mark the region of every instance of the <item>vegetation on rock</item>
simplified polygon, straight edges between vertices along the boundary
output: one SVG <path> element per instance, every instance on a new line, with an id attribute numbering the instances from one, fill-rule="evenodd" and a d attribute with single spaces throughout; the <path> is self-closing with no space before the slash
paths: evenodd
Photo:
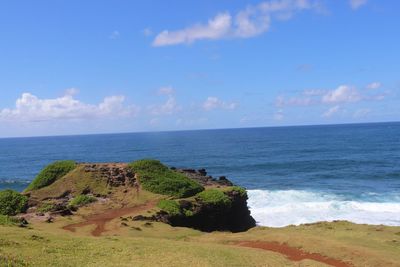
<path id="1" fill-rule="evenodd" d="M 10 226 L 15 225 L 20 225 L 21 221 L 21 220 L 15 217 L 10 216 L 6 215 L 0 215 L 0 225 L 6 225 Z"/>
<path id="2" fill-rule="evenodd" d="M 70 201 L 68 206 L 72 208 L 75 208 L 83 206 L 91 203 L 96 201 L 97 200 L 95 197 L 87 195 L 78 195 Z"/>
<path id="3" fill-rule="evenodd" d="M 161 200 L 158 204 L 157 206 L 162 210 L 173 216 L 180 215 L 181 213 L 180 206 L 176 201 L 172 200 Z"/>
<path id="4" fill-rule="evenodd" d="M 234 192 L 238 194 L 242 197 L 247 197 L 247 192 L 245 188 L 238 186 L 231 186 L 233 187 L 229 187 L 223 190 L 227 193 Z"/>
<path id="5" fill-rule="evenodd" d="M 0 215 L 7 215 L 12 216 L 25 211 L 27 207 L 27 203 L 28 199 L 27 197 L 15 191 L 11 190 L 3 190 L 5 191 L 0 191 Z"/>
<path id="6" fill-rule="evenodd" d="M 209 189 L 204 191 L 197 194 L 197 198 L 199 199 L 204 203 L 222 207 L 228 207 L 231 205 L 231 201 L 229 197 L 223 192 L 221 190 L 215 189 Z"/>
<path id="7" fill-rule="evenodd" d="M 133 171 L 139 175 L 139 179 L 141 184 L 144 189 L 154 193 L 172 196 L 180 198 L 185 197 L 189 197 L 194 195 L 204 190 L 202 186 L 193 180 L 188 178 L 184 175 L 175 171 L 171 170 L 166 166 L 161 163 L 160 161 L 148 159 L 136 161 L 129 165 Z"/>
<path id="8" fill-rule="evenodd" d="M 57 207 L 54 203 L 50 202 L 43 202 L 37 209 L 38 212 L 45 212 L 43 213 L 53 211 L 57 209 Z"/>
<path id="9" fill-rule="evenodd" d="M 76 168 L 76 162 L 69 160 L 65 160 L 63 161 L 57 161 L 45 167 L 36 177 L 28 187 L 27 187 L 25 191 L 27 191 L 36 190 L 47 186 L 53 183 L 58 179 L 62 177 L 71 171 Z"/>

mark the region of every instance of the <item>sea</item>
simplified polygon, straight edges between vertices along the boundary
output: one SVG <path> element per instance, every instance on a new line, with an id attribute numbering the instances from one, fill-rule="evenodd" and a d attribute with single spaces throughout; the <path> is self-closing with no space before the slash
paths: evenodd
<path id="1" fill-rule="evenodd" d="M 373 124 L 358 124 L 256 128 L 137 133 L 18 138 L 0 138 L 0 190 L 8 188 L 22 191 L 44 166 L 56 160 L 70 159 L 79 162 L 128 162 L 144 158 L 156 158 L 171 167 L 190 168 L 205 168 L 213 177 L 226 176 L 236 184 L 247 188 L 249 197 L 248 203 L 253 217 L 261 226 L 280 227 L 322 221 L 347 220 L 355 223 L 400 226 L 400 123 L 375 123 Z"/>

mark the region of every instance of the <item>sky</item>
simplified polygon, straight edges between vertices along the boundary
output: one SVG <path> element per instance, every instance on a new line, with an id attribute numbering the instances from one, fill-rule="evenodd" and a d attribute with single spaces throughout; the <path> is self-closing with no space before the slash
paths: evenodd
<path id="1" fill-rule="evenodd" d="M 400 121 L 400 15 L 400 0 L 257 0 L 147 1 L 51 0 L 29 1 L 0 1 L 0 137 L 58 135 L 251 127 Z"/>

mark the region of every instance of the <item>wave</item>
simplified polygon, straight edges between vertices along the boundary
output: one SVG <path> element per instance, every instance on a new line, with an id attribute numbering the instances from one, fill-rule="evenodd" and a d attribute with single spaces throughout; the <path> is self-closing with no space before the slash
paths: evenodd
<path id="1" fill-rule="evenodd" d="M 354 223 L 379 225 L 400 226 L 400 199 L 398 195 L 392 195 L 382 196 L 378 202 L 378 198 L 374 193 L 373 202 L 367 199 L 357 200 L 350 200 L 340 196 L 328 193 L 297 190 L 278 190 L 274 191 L 266 190 L 248 190 L 249 199 L 248 202 L 252 215 L 259 225 L 273 227 L 282 227 L 290 225 L 297 225 L 322 221 L 346 220 Z"/>

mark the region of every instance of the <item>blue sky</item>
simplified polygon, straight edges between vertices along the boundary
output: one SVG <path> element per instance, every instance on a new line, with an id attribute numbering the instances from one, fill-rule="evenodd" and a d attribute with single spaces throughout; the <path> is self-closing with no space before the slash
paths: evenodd
<path id="1" fill-rule="evenodd" d="M 350 0 L 178 1 L 16 1 L 0 2 L 0 137 L 196 129 L 391 121 L 398 121 L 400 117 L 400 54 L 398 48 L 400 33 L 399 1 L 379 0 Z"/>

